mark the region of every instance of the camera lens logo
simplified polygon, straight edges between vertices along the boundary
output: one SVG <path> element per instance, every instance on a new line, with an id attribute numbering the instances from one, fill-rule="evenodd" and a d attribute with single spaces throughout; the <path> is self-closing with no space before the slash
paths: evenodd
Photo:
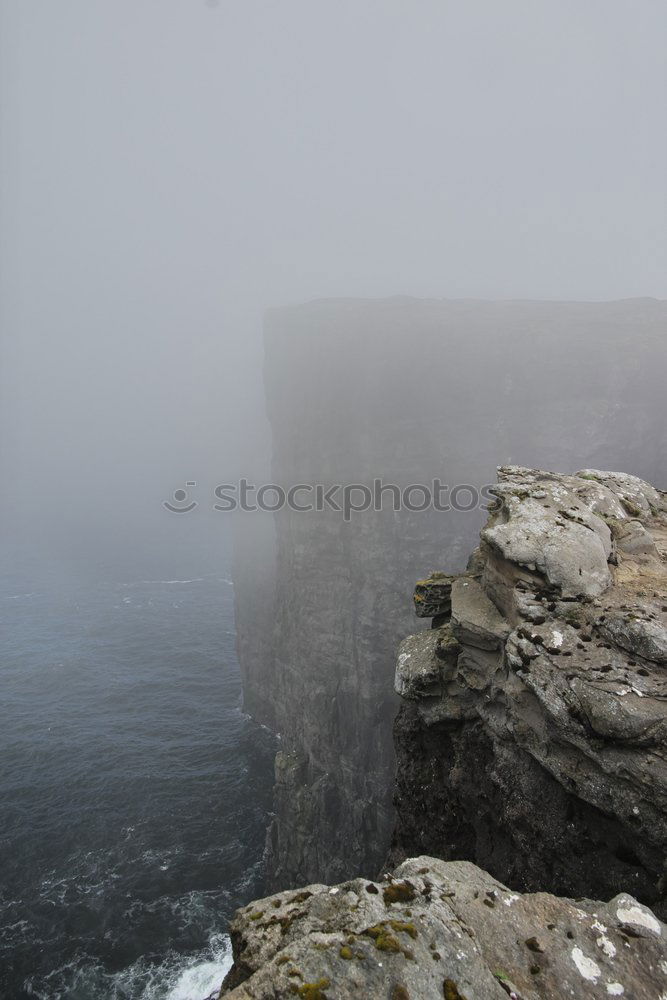
<path id="1" fill-rule="evenodd" d="M 163 501 L 163 506 L 170 511 L 176 513 L 185 513 L 194 510 L 198 505 L 196 501 L 187 502 L 188 495 L 186 490 L 179 488 L 173 492 L 173 502 L 167 501 Z M 196 487 L 196 481 L 186 481 L 186 487 Z"/>

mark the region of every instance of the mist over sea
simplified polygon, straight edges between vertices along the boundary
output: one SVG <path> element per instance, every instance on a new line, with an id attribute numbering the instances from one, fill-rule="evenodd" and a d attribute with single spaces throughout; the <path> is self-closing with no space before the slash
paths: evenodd
<path id="1" fill-rule="evenodd" d="M 248 692 L 289 745 L 326 775 L 284 824 L 294 799 L 276 784 L 275 840 L 298 828 L 291 876 L 357 852 L 361 871 L 367 837 L 380 858 L 393 820 L 387 794 L 394 772 L 392 662 L 412 579 L 469 550 L 443 531 L 422 558 L 427 533 L 387 510 L 342 533 L 331 519 L 272 521 L 223 509 L 231 484 L 309 483 L 419 480 L 481 484 L 504 461 L 581 468 L 570 456 L 611 454 L 610 467 L 631 471 L 651 455 L 663 479 L 663 337 L 650 317 L 667 297 L 667 133 L 664 128 L 666 4 L 657 2 L 359 0 L 127 0 L 0 0 L 0 533 L 0 721 L 0 1000 L 207 1000 L 232 962 L 225 928 L 235 908 L 263 895 L 265 837 L 273 801 L 275 736 L 243 714 L 235 638 L 231 530 L 248 530 L 236 553 L 238 608 Z M 551 304 L 592 314 L 574 328 L 551 320 Z M 480 309 L 489 319 L 470 326 L 467 315 Z M 590 327 L 597 349 L 580 349 Z"/>
<path id="2" fill-rule="evenodd" d="M 274 738 L 242 713 L 240 678 L 235 653 L 230 552 L 225 544 L 169 552 L 169 558 L 132 559 L 51 563 L 22 549 L 6 552 L 0 594 L 4 654 L 0 662 L 3 707 L 0 752 L 0 991 L 3 1000 L 36 997 L 45 1000 L 200 1000 L 218 987 L 231 961 L 224 923 L 235 908 L 261 891 L 264 838 L 271 792 Z"/>

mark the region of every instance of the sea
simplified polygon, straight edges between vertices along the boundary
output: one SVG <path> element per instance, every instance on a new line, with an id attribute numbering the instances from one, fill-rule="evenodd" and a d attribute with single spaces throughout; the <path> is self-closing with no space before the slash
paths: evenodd
<path id="1" fill-rule="evenodd" d="M 0 998 L 10 1000 L 202 1000 L 217 992 L 231 962 L 227 923 L 234 910 L 262 892 L 265 834 L 269 816 L 276 737 L 244 714 L 235 642 L 231 544 L 209 550 L 147 559 L 129 556 L 63 562 L 13 547 L 4 552 L 0 597 L 1 642 L 0 673 Z"/>

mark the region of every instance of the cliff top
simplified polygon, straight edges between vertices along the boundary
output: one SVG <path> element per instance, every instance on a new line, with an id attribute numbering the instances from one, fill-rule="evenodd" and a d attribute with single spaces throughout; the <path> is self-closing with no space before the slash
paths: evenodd
<path id="1" fill-rule="evenodd" d="M 238 911 L 231 928 L 236 961 L 219 996 L 228 1000 L 264 1000 L 293 997 L 309 1000 L 371 1000 L 508 1000 L 551 1000 L 584 996 L 593 1000 L 624 996 L 639 1000 L 655 1000 L 667 988 L 666 927 L 645 907 L 624 892 L 607 903 L 562 899 L 543 893 L 524 895 L 513 892 L 470 862 L 447 863 L 424 855 L 406 861 L 381 881 L 357 879 L 332 887 L 317 885 L 268 897 Z"/>
<path id="2" fill-rule="evenodd" d="M 405 700 L 395 731 L 398 742 L 398 824 L 393 857 L 412 851 L 473 859 L 513 886 L 605 898 L 627 888 L 663 914 L 667 908 L 664 862 L 667 845 L 667 495 L 635 476 L 587 468 L 571 476 L 514 466 L 499 468 L 494 504 L 466 572 L 454 578 L 436 574 L 415 586 L 416 614 L 433 618 L 433 629 L 407 638 L 399 649 L 395 687 Z M 431 824 L 419 817 L 436 801 Z"/>
<path id="3" fill-rule="evenodd" d="M 665 905 L 664 859 L 667 842 L 667 501 L 665 494 L 634 476 L 588 469 L 569 476 L 515 466 L 499 468 L 494 504 L 465 574 L 434 573 L 416 584 L 415 611 L 434 620 L 432 628 L 405 639 L 399 650 L 395 687 L 405 700 L 396 726 L 398 774 L 396 856 L 417 853 L 379 881 L 357 878 L 333 887 L 317 884 L 271 896 L 239 910 L 230 926 L 235 962 L 219 996 L 232 1000 L 381 998 L 385 1000 L 556 1000 L 565 997 L 649 999 L 667 996 L 667 930 L 647 904 Z"/>

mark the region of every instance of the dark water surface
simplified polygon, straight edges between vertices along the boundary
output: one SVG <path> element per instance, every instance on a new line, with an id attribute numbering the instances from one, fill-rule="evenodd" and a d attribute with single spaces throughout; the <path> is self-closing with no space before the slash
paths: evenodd
<path id="1" fill-rule="evenodd" d="M 102 565 L 81 573 L 55 565 L 48 568 L 13 551 L 6 562 L 0 590 L 2 633 L 0 732 L 0 996 L 5 1000 L 27 997 L 86 1000 L 201 1000 L 219 985 L 230 960 L 225 918 L 261 889 L 263 847 L 272 780 L 273 737 L 242 714 L 240 681 L 234 646 L 233 601 L 229 555 L 215 555 L 200 575 L 129 572 Z"/>

